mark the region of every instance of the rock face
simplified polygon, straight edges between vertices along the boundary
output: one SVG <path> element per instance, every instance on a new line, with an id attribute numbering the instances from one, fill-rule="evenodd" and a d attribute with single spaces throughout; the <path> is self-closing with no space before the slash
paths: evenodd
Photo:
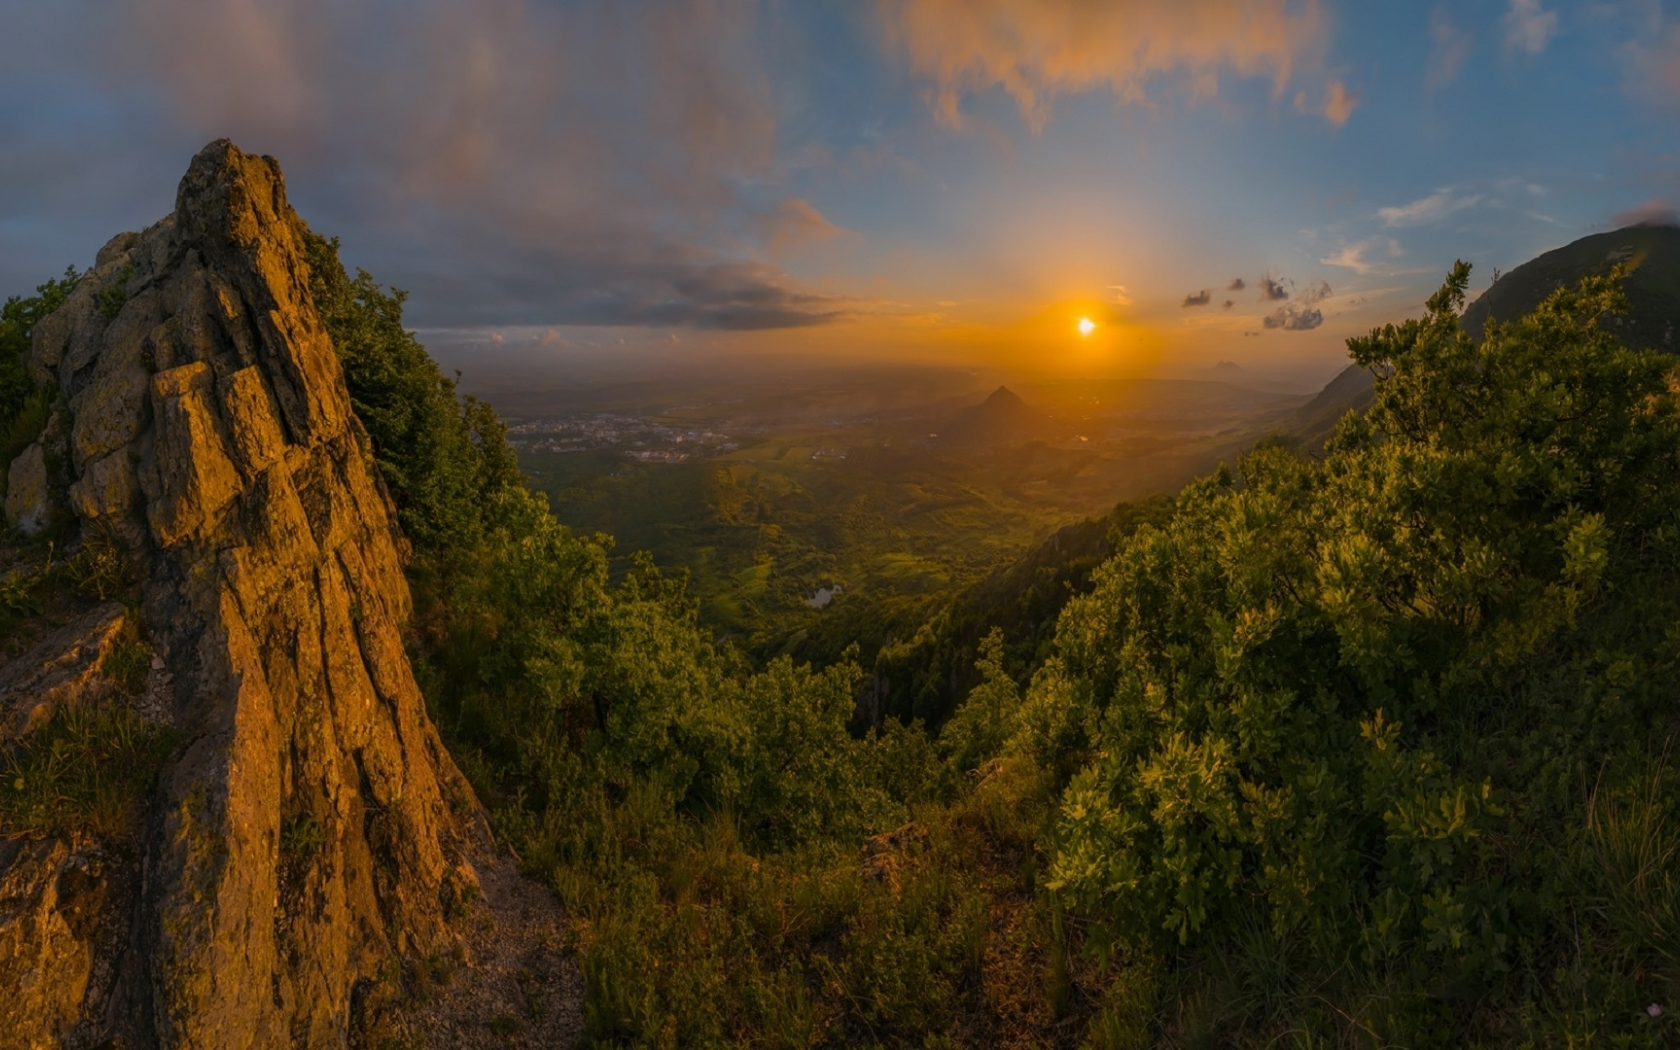
<path id="1" fill-rule="evenodd" d="M 100 687 L 100 670 L 125 625 L 126 613 L 117 603 L 103 603 L 40 640 L 28 653 L 0 668 L 0 743 L 26 735 L 47 721 L 59 707 L 81 701 L 87 693 Z"/>
<path id="2" fill-rule="evenodd" d="M 5 509 L 7 521 L 27 535 L 34 535 L 46 527 L 49 508 L 47 470 L 43 446 L 39 442 L 29 446 L 10 466 L 6 490 Z"/>
<path id="3" fill-rule="evenodd" d="M 121 952 L 122 924 L 110 921 L 132 911 L 138 873 L 114 863 L 99 845 L 80 835 L 65 839 L 32 840 L 0 839 L 0 965 L 11 979 L 3 986 L 10 992 L 0 1007 L 0 1046 L 47 1050 L 75 1044 L 84 1004 L 111 980 L 111 965 Z"/>
<path id="4" fill-rule="evenodd" d="M 71 515 L 119 541 L 143 576 L 142 621 L 173 685 L 168 714 L 182 743 L 160 780 L 140 842 L 138 904 L 106 917 L 123 929 L 118 960 L 95 960 L 97 946 L 63 907 L 66 870 L 90 886 L 101 879 L 76 866 L 85 844 L 51 841 L 0 848 L 0 897 L 12 891 L 13 909 L 0 904 L 0 948 L 18 941 L 21 921 L 54 932 L 59 969 L 85 977 L 36 983 L 28 1011 L 0 1005 L 0 1018 L 35 1028 L 0 1032 L 0 1045 L 98 1044 L 206 1048 L 345 1045 L 357 1013 L 398 961 L 427 953 L 449 937 L 445 916 L 477 887 L 469 858 L 482 834 L 477 805 L 428 720 L 400 635 L 411 606 L 393 510 L 371 464 L 366 436 L 352 413 L 340 366 L 310 296 L 303 225 L 287 203 L 278 165 L 219 140 L 198 153 L 180 185 L 174 213 L 142 233 L 116 237 L 61 309 L 38 325 L 30 366 L 38 379 L 55 381 L 70 408 L 61 439 Z M 0 986 L 8 987 L 45 962 L 0 954 Z M 12 466 L 12 490 L 33 473 L 39 445 Z"/>

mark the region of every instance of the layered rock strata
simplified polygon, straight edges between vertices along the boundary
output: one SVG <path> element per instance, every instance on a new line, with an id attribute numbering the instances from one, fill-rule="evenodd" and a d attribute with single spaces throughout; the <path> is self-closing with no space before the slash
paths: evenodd
<path id="1" fill-rule="evenodd" d="M 78 524 L 119 542 L 140 577 L 140 617 L 171 686 L 166 716 L 181 743 L 157 785 L 134 854 L 135 900 L 97 890 L 116 868 L 83 861 L 95 851 L 81 840 L 0 843 L 0 987 L 50 969 L 58 987 L 0 1004 L 0 1045 L 121 1045 L 214 1048 L 345 1045 L 363 1002 L 401 963 L 447 940 L 446 914 L 477 886 L 468 858 L 479 834 L 476 802 L 428 720 L 401 639 L 410 604 L 393 510 L 372 465 L 366 436 L 352 412 L 340 365 L 310 296 L 304 226 L 288 204 L 278 165 L 219 140 L 197 154 L 180 185 L 174 213 L 145 231 L 114 238 L 62 308 L 38 325 L 29 365 L 39 381 L 56 383 L 65 407 L 43 441 L 12 466 L 16 524 L 33 525 L 52 509 L 31 479 L 59 461 L 68 485 L 52 497 Z M 68 896 L 102 912 L 103 923 L 62 915 L 67 871 L 81 890 Z M 95 928 L 118 929 L 113 948 L 96 943 Z M 45 961 L 11 945 L 35 943 L 53 957 Z M 52 933 L 49 941 L 23 936 L 21 922 Z"/>

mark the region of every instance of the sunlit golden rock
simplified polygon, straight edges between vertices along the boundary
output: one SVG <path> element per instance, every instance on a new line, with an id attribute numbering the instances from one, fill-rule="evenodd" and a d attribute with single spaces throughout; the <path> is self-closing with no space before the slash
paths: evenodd
<path id="1" fill-rule="evenodd" d="M 310 298 L 303 225 L 289 206 L 278 165 L 219 140 L 198 153 L 181 183 L 174 214 L 144 231 L 114 238 L 59 311 L 38 325 L 29 367 L 68 399 L 67 501 L 78 523 L 112 536 L 142 582 L 139 615 L 158 658 L 179 745 L 156 785 L 136 848 L 145 874 L 140 906 L 101 918 L 124 927 L 113 959 L 39 942 L 52 975 L 0 1045 L 49 1045 L 71 1024 L 92 1043 L 214 1048 L 344 1045 L 354 1021 L 353 991 L 450 938 L 443 912 L 475 880 L 470 847 L 482 830 L 471 791 L 440 744 L 407 661 L 401 629 L 411 610 L 393 510 L 372 466 L 329 338 Z M 0 948 L 73 924 L 47 883 L 69 862 L 66 845 L 0 850 L 0 886 L 26 904 L 0 914 Z M 47 507 L 52 494 L 44 455 L 13 467 L 7 510 L 16 521 Z M 305 851 L 283 829 L 312 828 Z"/>

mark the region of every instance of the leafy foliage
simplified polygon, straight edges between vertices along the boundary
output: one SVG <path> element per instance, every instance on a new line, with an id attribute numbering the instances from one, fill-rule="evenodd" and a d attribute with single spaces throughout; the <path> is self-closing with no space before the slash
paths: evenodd
<path id="1" fill-rule="evenodd" d="M 487 512 L 504 488 L 521 484 L 517 463 L 505 439 L 506 429 L 489 405 L 470 397 L 458 398 L 453 380 L 446 378 L 401 321 L 406 291 L 384 289 L 361 269 L 351 279 L 338 259 L 338 241 L 310 235 L 306 247 L 313 297 L 343 366 L 354 409 L 369 435 L 382 476 L 395 501 L 403 529 L 414 543 L 433 551 L 468 549 L 483 540 Z"/>
<path id="2" fill-rule="evenodd" d="M 817 668 L 773 658 L 760 670 L 703 631 L 685 585 L 638 555 L 615 583 L 608 537 L 574 535 L 519 483 L 493 412 L 457 396 L 401 325 L 402 295 L 345 275 L 318 241 L 317 291 L 380 466 L 415 543 L 416 667 L 437 719 L 504 836 L 567 903 L 584 963 L 588 1030 L 597 1045 L 1071 1045 L 1083 1035 L 1093 1045 L 1654 1045 L 1673 1035 L 1672 1020 L 1642 1010 L 1675 990 L 1675 791 L 1661 763 L 1676 724 L 1667 684 L 1680 668 L 1680 407 L 1671 358 L 1624 349 L 1599 323 L 1622 305 L 1616 274 L 1555 294 L 1532 315 L 1469 340 L 1458 324 L 1469 268 L 1458 266 L 1423 318 L 1351 342 L 1354 360 L 1377 376 L 1370 412 L 1344 420 L 1321 461 L 1272 444 L 1185 490 L 1173 505 L 1128 510 L 1096 551 L 1023 569 L 1025 583 L 929 628 L 906 651 L 974 685 L 937 740 L 891 717 L 862 737 L 845 731 L 863 678 L 850 657 Z"/>
<path id="3" fill-rule="evenodd" d="M 1510 1038 L 1497 1027 L 1555 1000 L 1559 969 L 1580 961 L 1581 892 L 1591 868 L 1561 862 L 1589 840 L 1585 784 L 1641 778 L 1674 730 L 1672 682 L 1680 632 L 1680 414 L 1670 357 L 1625 349 L 1598 324 L 1622 305 L 1618 273 L 1555 293 L 1534 314 L 1470 340 L 1457 324 L 1469 268 L 1460 263 L 1422 318 L 1349 342 L 1354 360 L 1377 374 L 1375 401 L 1366 416 L 1346 418 L 1322 463 L 1271 447 L 1185 490 L 1170 523 L 1142 529 L 1097 573 L 1095 590 L 1070 604 L 1058 626 L 1056 650 L 1023 705 L 1021 747 L 1065 774 L 1050 885 L 1094 920 L 1097 942 L 1126 957 L 1281 955 L 1290 976 L 1339 999 L 1341 1039 L 1441 1046 Z M 1604 956 L 1589 967 L 1620 988 L 1567 1028 L 1578 1039 L 1627 1028 L 1632 1000 L 1660 989 L 1663 958 L 1604 924 L 1588 923 Z M 1666 803 L 1650 797 L 1642 819 L 1657 821 Z"/>
<path id="4" fill-rule="evenodd" d="M 414 542 L 415 668 L 436 720 L 504 837 L 567 904 L 584 964 L 588 1028 L 597 1045 L 922 1045 L 962 1026 L 990 1045 L 1043 1043 L 1060 1019 L 1043 988 L 1071 989 L 1064 942 L 1053 935 L 1049 902 L 1031 896 L 1033 840 L 1049 813 L 1043 780 L 1023 769 L 970 790 L 921 729 L 894 721 L 861 738 L 847 732 L 862 674 L 850 656 L 820 670 L 777 657 L 758 670 L 702 627 L 684 578 L 664 576 L 641 554 L 616 581 L 609 570 L 610 538 L 573 534 L 509 473 L 490 486 L 479 464 L 503 462 L 502 431 L 486 406 L 462 405 L 401 324 L 401 294 L 383 292 L 364 274 L 345 282 L 324 241 L 316 243 L 317 294 L 379 464 Z M 872 833 L 925 826 L 926 848 L 886 855 L 872 877 L 859 866 L 858 849 Z M 978 747 L 993 743 L 1001 717 L 992 719 Z"/>

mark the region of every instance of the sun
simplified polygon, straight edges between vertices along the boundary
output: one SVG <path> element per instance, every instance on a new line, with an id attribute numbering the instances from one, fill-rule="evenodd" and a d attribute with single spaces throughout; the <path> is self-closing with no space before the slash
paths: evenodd
<path id="1" fill-rule="evenodd" d="M 1097 326 L 1094 322 L 1087 318 L 1082 317 L 1079 321 L 1077 325 L 1078 330 L 1082 336 L 1090 336 Z"/>

